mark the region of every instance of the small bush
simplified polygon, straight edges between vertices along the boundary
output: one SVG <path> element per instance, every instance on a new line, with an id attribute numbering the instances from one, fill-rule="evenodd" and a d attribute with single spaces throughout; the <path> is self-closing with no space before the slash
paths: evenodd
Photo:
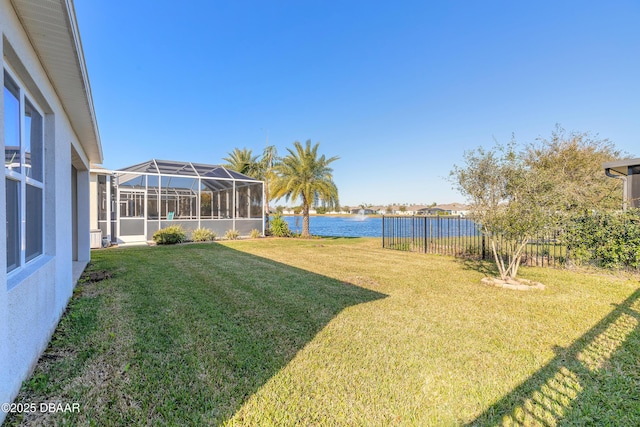
<path id="1" fill-rule="evenodd" d="M 253 238 L 257 238 L 261 237 L 261 232 L 257 229 L 252 229 L 250 233 L 250 237 Z"/>
<path id="2" fill-rule="evenodd" d="M 186 240 L 186 234 L 183 228 L 179 225 L 174 225 L 161 229 L 154 233 L 153 237 L 153 241 L 157 244 L 175 244 L 180 243 Z"/>
<path id="3" fill-rule="evenodd" d="M 206 228 L 198 228 L 193 231 L 191 235 L 192 241 L 197 242 L 202 242 L 213 241 L 217 237 L 215 233 L 211 230 Z"/>
<path id="4" fill-rule="evenodd" d="M 291 232 L 289 228 L 288 223 L 283 219 L 281 215 L 277 214 L 273 216 L 270 222 L 270 234 L 277 237 L 291 237 Z"/>
<path id="5" fill-rule="evenodd" d="M 228 229 L 225 234 L 225 238 L 229 240 L 234 240 L 238 239 L 239 235 L 239 233 L 238 231 L 233 229 Z"/>

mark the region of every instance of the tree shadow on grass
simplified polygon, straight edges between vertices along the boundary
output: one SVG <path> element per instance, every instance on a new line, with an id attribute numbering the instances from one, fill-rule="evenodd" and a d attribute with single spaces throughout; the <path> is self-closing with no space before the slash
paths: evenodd
<path id="1" fill-rule="evenodd" d="M 481 272 L 484 276 L 491 277 L 499 277 L 499 272 L 493 260 L 485 260 L 470 258 L 456 258 L 456 261 L 462 265 L 466 269 Z"/>
<path id="2" fill-rule="evenodd" d="M 614 310 L 568 348 L 557 348 L 555 357 L 546 365 L 467 425 L 474 426 L 501 425 L 506 426 L 604 425 L 640 425 L 640 371 L 638 363 L 640 359 L 640 288 L 622 303 L 615 306 Z"/>
<path id="3" fill-rule="evenodd" d="M 129 317 L 130 347 L 122 351 L 130 354 L 126 372 L 117 392 L 101 399 L 115 401 L 114 407 L 125 408 L 92 421 L 123 425 L 141 423 L 179 425 L 216 425 L 230 419 L 254 393 L 279 371 L 334 318 L 348 307 L 381 299 L 386 295 L 308 271 L 242 252 L 217 244 L 194 244 L 177 247 L 137 248 L 101 253 L 95 263 L 97 268 L 107 268 L 117 260 L 120 271 L 112 285 L 117 287 L 125 304 L 121 311 Z"/>

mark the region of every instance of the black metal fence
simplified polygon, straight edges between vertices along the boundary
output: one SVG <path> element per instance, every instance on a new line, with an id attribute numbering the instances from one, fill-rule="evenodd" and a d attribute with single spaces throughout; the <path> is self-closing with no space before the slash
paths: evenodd
<path id="1" fill-rule="evenodd" d="M 493 257 L 489 241 L 483 234 L 478 226 L 471 220 L 463 217 L 449 216 L 382 216 L 382 248 L 482 259 L 489 259 Z M 559 242 L 559 232 L 555 231 L 545 234 L 529 240 L 523 253 L 522 264 L 532 266 L 561 266 L 566 260 L 567 252 L 565 246 Z M 497 240 L 499 246 L 507 243 Z"/>

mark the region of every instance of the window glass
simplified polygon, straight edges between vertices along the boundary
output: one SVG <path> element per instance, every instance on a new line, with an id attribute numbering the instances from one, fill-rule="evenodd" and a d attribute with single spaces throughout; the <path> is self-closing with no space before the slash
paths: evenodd
<path id="1" fill-rule="evenodd" d="M 6 234 L 7 240 L 6 245 L 7 271 L 12 271 L 20 265 L 20 233 L 19 210 L 20 203 L 19 196 L 19 182 L 11 179 L 6 179 Z"/>
<path id="2" fill-rule="evenodd" d="M 28 261 L 43 253 L 43 204 L 42 189 L 31 185 L 26 184 L 26 225 L 25 234 L 26 240 L 25 251 L 25 261 Z"/>
<path id="3" fill-rule="evenodd" d="M 26 263 L 43 254 L 44 242 L 43 232 L 44 208 L 44 135 L 43 117 L 29 100 L 7 70 L 4 71 L 3 103 L 3 135 L 5 143 L 6 221 L 6 247 L 7 273 L 18 269 Z"/>
<path id="4" fill-rule="evenodd" d="M 43 119 L 39 112 L 34 108 L 30 102 L 26 99 L 25 106 L 25 136 L 24 140 L 25 148 L 25 156 L 24 163 L 27 176 L 36 180 L 42 182 L 43 178 Z"/>
<path id="5" fill-rule="evenodd" d="M 4 74 L 4 90 L 3 94 L 4 102 L 4 130 L 5 152 L 5 169 L 17 172 L 21 172 L 20 152 L 20 114 L 19 91 L 17 86 L 5 71 Z"/>

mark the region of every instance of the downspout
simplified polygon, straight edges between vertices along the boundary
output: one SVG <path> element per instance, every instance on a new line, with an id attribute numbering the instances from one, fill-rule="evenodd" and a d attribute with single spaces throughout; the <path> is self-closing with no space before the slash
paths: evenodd
<path id="1" fill-rule="evenodd" d="M 623 211 L 626 211 L 627 209 L 628 198 L 627 189 L 628 184 L 627 181 L 628 176 L 620 174 L 612 174 L 610 168 L 606 168 L 605 171 L 606 176 L 613 178 L 620 179 L 624 180 L 623 181 Z"/>

